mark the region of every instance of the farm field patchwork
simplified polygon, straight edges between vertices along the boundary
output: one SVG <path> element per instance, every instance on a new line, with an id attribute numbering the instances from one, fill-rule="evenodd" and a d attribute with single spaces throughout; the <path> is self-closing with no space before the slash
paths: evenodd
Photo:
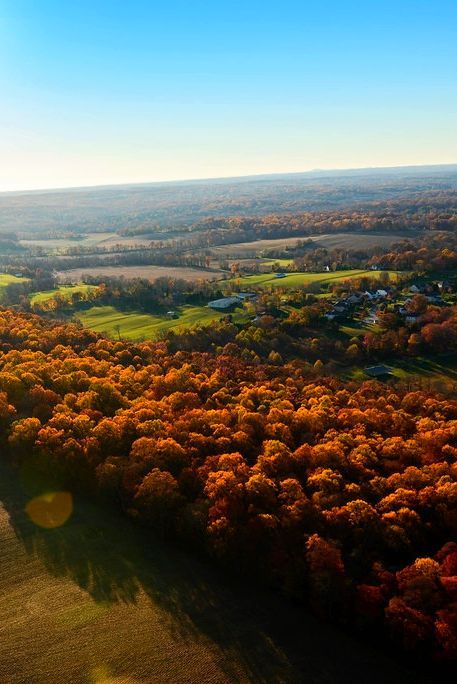
<path id="1" fill-rule="evenodd" d="M 314 248 L 323 247 L 330 249 L 342 248 L 340 249 L 371 248 L 377 246 L 385 247 L 402 240 L 406 239 L 406 235 L 396 234 L 340 233 L 318 235 L 307 235 L 283 238 L 265 239 L 249 242 L 222 245 L 210 248 L 212 253 L 220 257 L 225 255 L 229 257 L 250 258 L 261 255 L 268 256 L 269 250 L 279 250 L 289 247 L 295 247 L 297 243 L 310 240 L 314 242 Z M 414 235 L 410 233 L 407 237 L 414 239 Z"/>
<path id="2" fill-rule="evenodd" d="M 155 338 L 160 332 L 175 329 L 189 328 L 197 325 L 206 325 L 223 317 L 223 314 L 202 306 L 185 306 L 178 310 L 178 319 L 168 319 L 164 316 L 157 316 L 145 313 L 121 311 L 112 306 L 95 306 L 77 313 L 77 317 L 86 328 L 102 333 L 115 338 L 119 337 L 134 340 Z"/>

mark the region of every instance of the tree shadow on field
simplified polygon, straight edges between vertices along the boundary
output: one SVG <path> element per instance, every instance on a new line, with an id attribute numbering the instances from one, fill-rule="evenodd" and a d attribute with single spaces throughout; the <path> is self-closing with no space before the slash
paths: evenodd
<path id="1" fill-rule="evenodd" d="M 10 523 L 29 556 L 39 559 L 52 576 L 69 579 L 86 592 L 97 602 L 108 604 L 122 603 L 133 604 L 146 594 L 150 601 L 164 612 L 166 625 L 172 634 L 184 641 L 207 639 L 214 644 L 219 655 L 218 664 L 225 674 L 227 682 L 291 683 L 326 684 L 381 682 L 402 683 L 428 681 L 409 671 L 379 652 L 360 643 L 338 630 L 322 624 L 304 611 L 271 594 L 242 586 L 220 582 L 214 570 L 195 559 L 155 540 L 147 530 L 138 529 L 124 517 L 76 499 L 72 516 L 63 526 L 55 529 L 44 529 L 32 523 L 25 511 L 29 499 L 16 474 L 1 464 L 0 469 L 0 500 L 8 514 Z M 240 671 L 246 674 L 240 680 Z"/>

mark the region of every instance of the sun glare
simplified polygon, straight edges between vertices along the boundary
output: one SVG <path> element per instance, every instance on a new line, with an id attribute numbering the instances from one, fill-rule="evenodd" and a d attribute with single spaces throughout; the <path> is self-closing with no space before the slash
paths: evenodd
<path id="1" fill-rule="evenodd" d="M 72 495 L 68 492 L 60 491 L 62 492 L 52 492 L 41 495 L 34 498 L 26 505 L 26 512 L 33 523 L 42 528 L 51 529 L 62 526 L 71 516 L 73 509 L 73 502 Z"/>

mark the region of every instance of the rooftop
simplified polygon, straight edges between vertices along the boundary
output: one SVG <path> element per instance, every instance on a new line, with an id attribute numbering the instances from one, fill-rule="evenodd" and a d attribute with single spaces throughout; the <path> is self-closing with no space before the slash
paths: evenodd
<path id="1" fill-rule="evenodd" d="M 383 365 L 374 366 L 368 367 L 364 369 L 365 374 L 371 377 L 379 377 L 383 376 L 390 375 L 392 371 L 390 367 Z"/>
<path id="2" fill-rule="evenodd" d="M 240 304 L 240 299 L 237 297 L 227 297 L 216 300 L 210 301 L 207 306 L 211 308 L 220 309 L 228 309 Z"/>

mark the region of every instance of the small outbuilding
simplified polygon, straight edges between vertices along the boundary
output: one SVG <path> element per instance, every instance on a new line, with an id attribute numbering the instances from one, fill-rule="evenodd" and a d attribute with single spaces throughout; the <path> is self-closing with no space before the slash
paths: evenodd
<path id="1" fill-rule="evenodd" d="M 392 369 L 387 366 L 383 365 L 374 366 L 368 367 L 364 369 L 365 374 L 373 378 L 378 379 L 387 378 L 392 375 Z"/>

